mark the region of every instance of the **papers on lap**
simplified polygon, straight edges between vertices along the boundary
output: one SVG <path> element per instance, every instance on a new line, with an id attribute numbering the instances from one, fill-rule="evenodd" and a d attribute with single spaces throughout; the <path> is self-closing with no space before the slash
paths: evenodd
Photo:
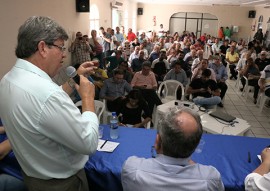
<path id="1" fill-rule="evenodd" d="M 120 143 L 110 141 L 106 141 L 106 140 L 99 139 L 97 150 L 98 151 L 109 152 L 113 152 L 115 149 L 119 144 Z"/>

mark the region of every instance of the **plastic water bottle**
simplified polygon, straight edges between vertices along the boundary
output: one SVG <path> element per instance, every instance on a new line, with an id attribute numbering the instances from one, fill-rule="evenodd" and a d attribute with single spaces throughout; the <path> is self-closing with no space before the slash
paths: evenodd
<path id="1" fill-rule="evenodd" d="M 116 113 L 117 112 L 112 112 L 112 116 L 110 120 L 110 138 L 113 139 L 117 139 L 119 135 L 118 123 L 118 119 Z"/>

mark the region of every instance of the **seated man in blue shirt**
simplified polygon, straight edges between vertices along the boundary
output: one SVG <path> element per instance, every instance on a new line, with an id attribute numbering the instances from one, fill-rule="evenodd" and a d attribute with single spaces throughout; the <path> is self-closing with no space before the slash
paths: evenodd
<path id="1" fill-rule="evenodd" d="M 124 191 L 154 190 L 155 191 L 174 191 L 178 190 L 201 191 L 224 191 L 224 186 L 222 182 L 220 173 L 213 167 L 196 163 L 191 160 L 191 156 L 199 143 L 203 132 L 200 116 L 195 112 L 188 108 L 184 108 L 180 110 L 170 112 L 158 125 L 158 131 L 155 142 L 155 148 L 158 155 L 154 158 L 149 158 L 149 159 L 134 157 L 129 157 L 123 166 L 121 178 Z"/>
<path id="2" fill-rule="evenodd" d="M 192 94 L 193 98 L 193 102 L 197 105 L 209 108 L 220 103 L 221 101 L 220 94 L 220 90 L 217 85 L 217 84 L 214 80 L 210 79 L 209 79 L 211 75 L 211 70 L 209 69 L 205 69 L 202 73 L 202 74 L 201 78 L 196 78 L 193 80 L 191 82 L 187 90 L 188 95 L 189 94 Z"/>
<path id="3" fill-rule="evenodd" d="M 226 85 L 226 81 L 228 78 L 227 71 L 226 67 L 222 64 L 221 59 L 219 56 L 215 56 L 214 58 L 214 62 L 209 64 L 209 68 L 213 69 L 213 70 L 215 73 L 217 84 L 218 88 L 221 90 L 220 95 L 221 100 L 223 99 L 228 88 L 227 83 Z M 223 103 L 221 101 L 218 105 L 219 107 L 223 107 Z"/>
<path id="4" fill-rule="evenodd" d="M 104 84 L 100 92 L 100 97 L 101 99 L 105 99 L 107 102 L 107 109 L 112 112 L 114 111 L 118 111 L 119 108 L 123 99 L 125 98 L 126 93 L 128 93 L 130 92 L 132 88 L 130 84 L 125 80 L 124 79 L 124 74 L 122 70 L 117 69 L 113 71 L 113 77 L 108 79 L 104 81 Z"/>

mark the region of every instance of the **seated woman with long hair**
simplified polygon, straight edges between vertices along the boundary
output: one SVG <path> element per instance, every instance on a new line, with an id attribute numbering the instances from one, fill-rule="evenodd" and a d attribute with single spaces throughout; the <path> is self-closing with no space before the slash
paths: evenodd
<path id="1" fill-rule="evenodd" d="M 144 128 L 149 121 L 151 121 L 151 113 L 147 103 L 146 102 L 143 98 L 139 90 L 131 90 L 127 96 L 122 102 L 121 106 L 117 112 L 117 116 L 121 116 L 119 120 L 121 124 L 119 125 L 128 126 L 130 125 L 134 127 Z"/>

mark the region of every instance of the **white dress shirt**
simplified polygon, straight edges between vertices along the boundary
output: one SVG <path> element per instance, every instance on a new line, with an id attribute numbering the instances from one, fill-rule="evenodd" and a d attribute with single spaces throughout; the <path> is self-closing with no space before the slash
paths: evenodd
<path id="1" fill-rule="evenodd" d="M 16 157 L 24 172 L 29 176 L 41 179 L 62 178 L 66 178 L 73 175 L 83 168 L 89 157 L 88 154 L 93 154 L 96 150 L 98 142 L 98 127 L 99 123 L 96 114 L 88 111 L 81 114 L 79 110 L 73 103 L 68 94 L 65 93 L 61 87 L 54 83 L 50 77 L 42 70 L 26 60 L 18 59 L 15 66 L 2 79 L 0 85 L 0 95 L 1 99 L 0 108 L 0 115 Z"/>
<path id="2" fill-rule="evenodd" d="M 245 190 L 248 191 L 269 191 L 270 187 L 270 173 L 268 173 L 263 176 L 257 173 L 250 173 L 245 179 Z"/>

